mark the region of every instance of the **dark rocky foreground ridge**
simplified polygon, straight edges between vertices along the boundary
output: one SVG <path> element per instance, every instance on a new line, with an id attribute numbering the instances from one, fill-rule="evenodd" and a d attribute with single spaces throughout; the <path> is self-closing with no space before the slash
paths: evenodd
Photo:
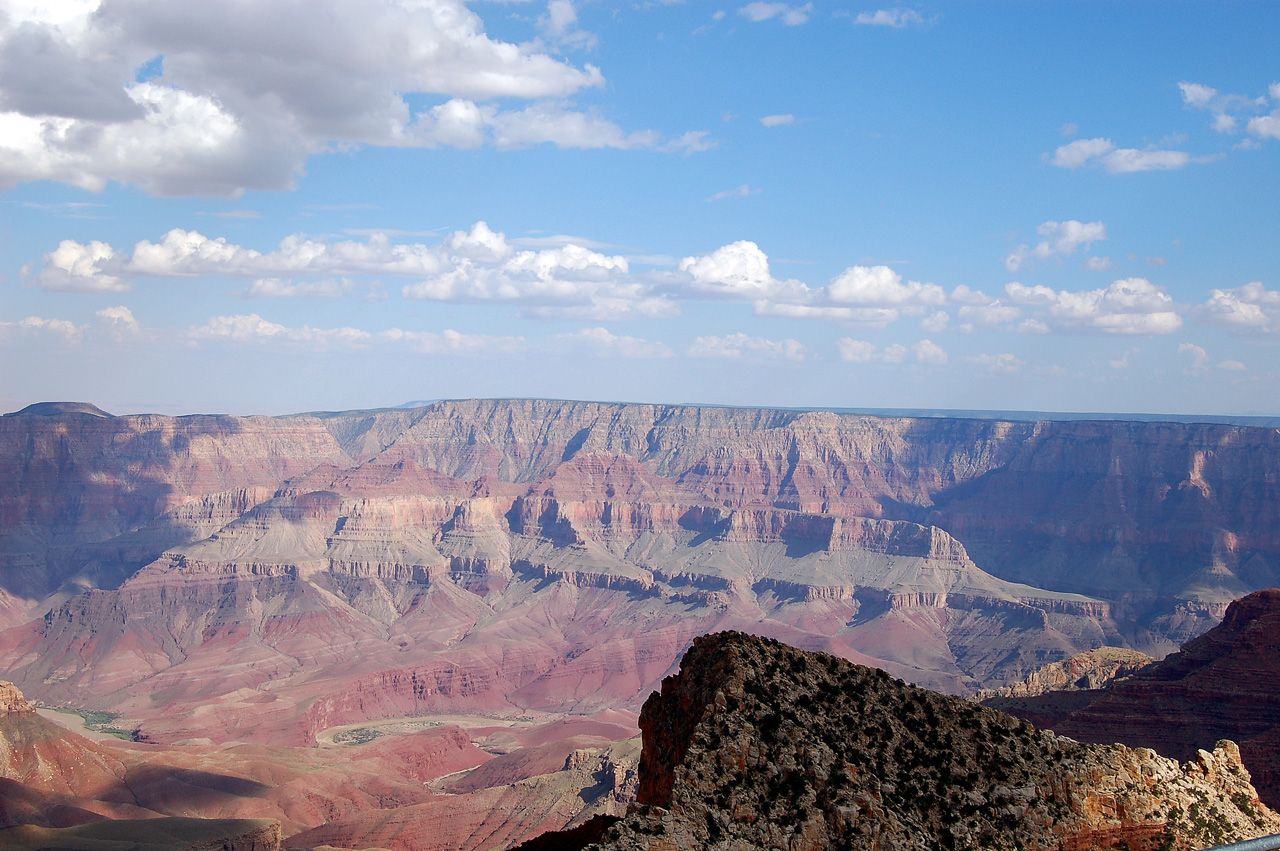
<path id="1" fill-rule="evenodd" d="M 687 849 L 977 849 L 1198 848 L 1280 831 L 1280 817 L 1258 801 L 1234 744 L 1224 741 L 1182 766 L 1145 748 L 1081 744 L 972 703 L 923 690 L 827 654 L 802 652 L 773 641 L 735 632 L 697 638 L 674 675 L 646 702 L 641 719 L 643 738 L 638 802 L 592 849 L 683 851 Z"/>

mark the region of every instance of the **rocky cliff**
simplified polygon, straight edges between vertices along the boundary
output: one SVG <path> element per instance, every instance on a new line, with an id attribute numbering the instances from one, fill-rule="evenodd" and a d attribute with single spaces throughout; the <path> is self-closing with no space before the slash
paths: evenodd
<path id="1" fill-rule="evenodd" d="M 638 802 L 595 849 L 788 848 L 796 850 L 838 848 L 1196 848 L 1280 831 L 1280 817 L 1258 801 L 1234 744 L 1224 740 L 1182 766 L 1147 749 L 1082 744 L 971 703 L 922 690 L 827 654 L 805 653 L 770 640 L 727 632 L 698 639 L 683 659 L 680 671 L 646 702 L 641 719 L 643 741 Z"/>
<path id="2" fill-rule="evenodd" d="M 1038 717 L 1058 732 L 1084 741 L 1105 742 L 1121 741 L 1134 746 L 1145 746 L 1177 759 L 1187 759 L 1221 737 L 1236 740 L 1263 800 L 1280 806 L 1280 588 L 1256 592 L 1230 604 L 1221 624 L 1183 646 L 1182 650 L 1101 691 L 1090 693 L 1083 706 L 1056 706 L 1051 695 L 999 704 L 1005 709 L 1027 717 Z"/>

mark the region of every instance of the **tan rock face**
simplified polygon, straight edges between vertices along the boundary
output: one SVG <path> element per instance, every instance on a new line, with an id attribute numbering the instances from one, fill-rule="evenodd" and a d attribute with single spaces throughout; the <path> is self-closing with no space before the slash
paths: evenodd
<path id="1" fill-rule="evenodd" d="M 0 681 L 0 714 L 21 713 L 34 712 L 34 707 L 26 701 L 21 691 L 11 683 Z"/>
<path id="2" fill-rule="evenodd" d="M 809 654 L 766 640 L 728 632 L 699 639 L 684 658 L 681 668 L 646 704 L 641 721 L 644 746 L 638 803 L 606 836 L 599 849 L 788 848 L 800 851 L 842 847 L 918 848 L 922 845 L 946 848 L 1196 848 L 1280 831 L 1280 817 L 1258 801 L 1234 744 L 1225 741 L 1183 766 L 1148 749 L 1081 744 L 968 702 L 931 693 L 824 654 Z"/>

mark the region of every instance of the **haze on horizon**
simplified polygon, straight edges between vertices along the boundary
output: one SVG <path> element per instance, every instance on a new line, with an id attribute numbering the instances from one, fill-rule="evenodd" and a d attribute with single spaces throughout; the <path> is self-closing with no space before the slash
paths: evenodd
<path id="1" fill-rule="evenodd" d="M 786 3 L 362 2 L 335 0 L 324 7 L 272 0 L 226 8 L 145 0 L 4 1 L 0 22 L 0 322 L 0 410 L 49 399 L 86 399 L 110 411 L 279 413 L 391 406 L 413 398 L 536 397 L 803 407 L 1280 414 L 1280 75 L 1273 48 L 1280 7 L 1192 3 L 1156 12 L 1138 2 L 1043 5 Z"/>

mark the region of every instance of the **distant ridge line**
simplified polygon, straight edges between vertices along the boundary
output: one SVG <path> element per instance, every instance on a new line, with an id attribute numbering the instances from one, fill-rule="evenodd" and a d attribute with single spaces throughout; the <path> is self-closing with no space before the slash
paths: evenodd
<path id="1" fill-rule="evenodd" d="M 533 397 L 487 397 L 472 399 L 445 399 L 415 400 L 391 406 L 338 410 L 317 410 L 270 416 L 277 418 L 300 416 L 330 417 L 345 414 L 419 409 L 442 403 L 469 401 L 532 401 L 574 404 L 634 405 L 798 412 L 829 412 L 838 414 L 896 418 L 962 419 L 1019 422 L 1054 421 L 1087 421 L 1231 425 L 1266 428 L 1280 428 L 1280 416 L 1254 415 L 1219 415 L 1152 413 L 1067 412 L 970 409 L 739 405 L 693 402 L 648 402 L 609 400 L 580 400 Z M 0 416 L 9 417 L 24 415 L 51 416 L 82 414 L 105 418 L 114 416 L 87 402 L 40 402 Z M 194 416 L 178 414 L 169 416 Z"/>

